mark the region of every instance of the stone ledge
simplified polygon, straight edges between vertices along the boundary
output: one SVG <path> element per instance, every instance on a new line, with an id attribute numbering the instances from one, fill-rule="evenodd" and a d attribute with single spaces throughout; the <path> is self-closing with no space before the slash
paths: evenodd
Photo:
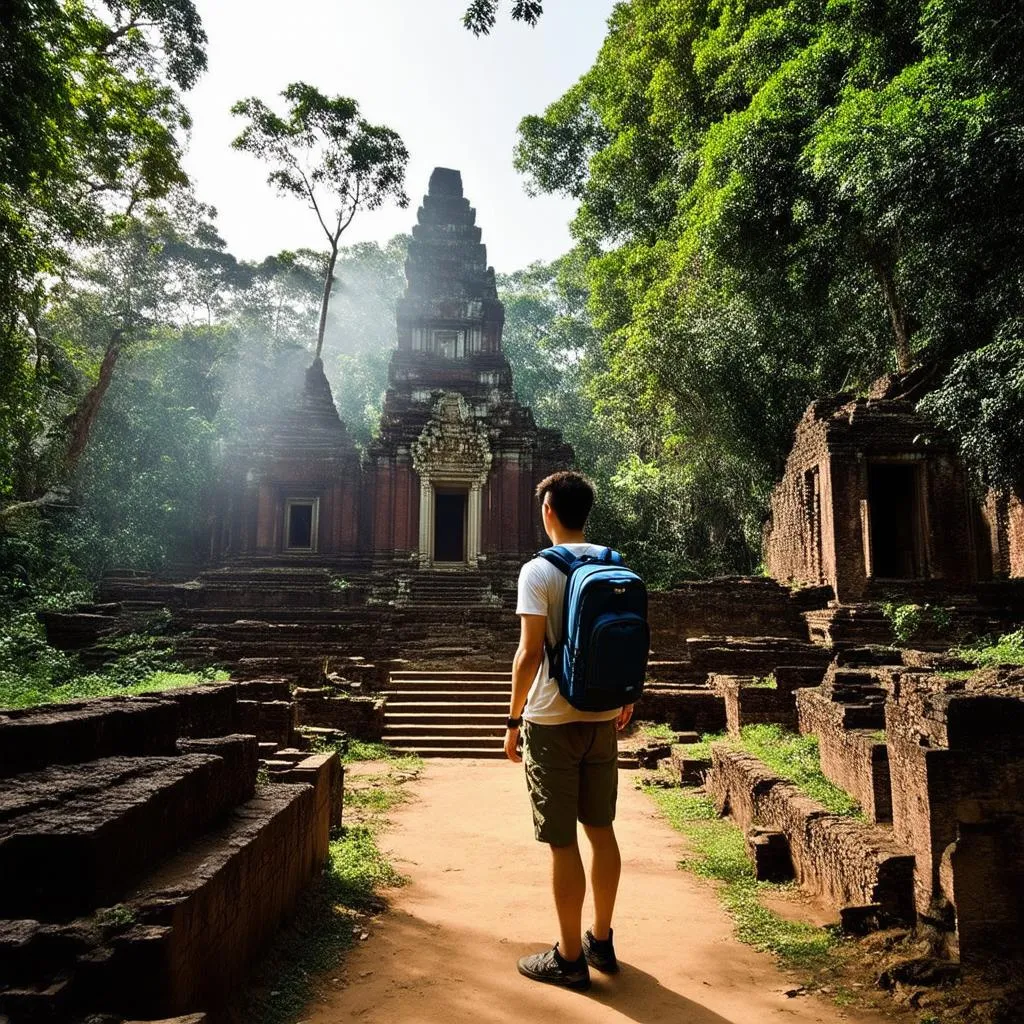
<path id="1" fill-rule="evenodd" d="M 683 689 L 647 687 L 637 704 L 634 713 L 634 720 L 644 720 L 667 724 L 677 731 L 694 731 L 701 734 L 722 732 L 726 723 L 725 705 L 722 697 L 706 688 L 698 689 Z"/>
<path id="2" fill-rule="evenodd" d="M 320 872 L 329 824 L 312 786 L 275 783 L 232 811 L 224 822 L 167 860 L 123 901 L 136 923 L 103 946 L 78 959 L 76 991 L 84 1005 L 141 1017 L 172 1013 L 185 1014 L 218 1006 L 245 982 L 246 970 L 286 915 L 291 911 L 300 893 Z"/>
<path id="3" fill-rule="evenodd" d="M 18 778 L 17 790 L 5 797 L 0 813 L 0 876 L 18 879 L 18 884 L 0 888 L 0 914 L 7 916 L 35 916 L 42 920 L 65 920 L 116 899 L 118 893 L 149 864 L 198 834 L 252 791 L 255 774 L 244 753 L 245 738 L 237 738 L 228 757 L 196 752 L 165 758 L 110 758 L 71 767 L 59 766 Z"/>
<path id="4" fill-rule="evenodd" d="M 872 730 L 847 728 L 848 706 L 836 703 L 815 688 L 797 691 L 796 697 L 800 733 L 818 736 L 822 773 L 832 782 L 850 794 L 861 806 L 866 816 L 875 823 L 892 822 L 892 799 L 887 744 L 876 738 Z"/>
<path id="5" fill-rule="evenodd" d="M 170 755 L 175 753 L 175 743 L 179 735 L 179 706 L 172 701 L 149 695 L 142 697 L 108 697 L 64 704 L 50 704 L 0 713 L 0 778 L 36 770 L 48 765 L 80 763 L 118 755 Z"/>
<path id="6" fill-rule="evenodd" d="M 720 814 L 729 813 L 746 834 L 756 825 L 783 833 L 789 844 L 796 881 L 840 910 L 845 907 L 878 904 L 889 918 L 907 922 L 913 919 L 912 881 L 914 857 L 894 840 L 889 830 L 831 813 L 792 784 L 781 779 L 753 755 L 733 749 L 724 744 L 712 744 L 712 767 L 705 786 Z"/>

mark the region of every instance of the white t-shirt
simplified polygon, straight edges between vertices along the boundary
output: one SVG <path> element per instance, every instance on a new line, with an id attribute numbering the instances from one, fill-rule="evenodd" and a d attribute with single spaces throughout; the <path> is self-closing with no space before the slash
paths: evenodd
<path id="1" fill-rule="evenodd" d="M 546 615 L 546 630 L 547 644 L 554 648 L 561 635 L 564 595 L 567 578 L 563 572 L 543 558 L 537 557 L 523 565 L 519 575 L 516 614 Z M 550 677 L 549 660 L 545 649 L 544 657 L 529 692 L 523 716 L 529 722 L 546 725 L 554 725 L 580 721 L 604 721 L 619 717 L 621 708 L 598 712 L 579 711 L 566 701 L 559 691 L 557 682 Z M 583 542 L 563 545 L 575 554 L 598 554 L 603 550 L 602 546 Z"/>

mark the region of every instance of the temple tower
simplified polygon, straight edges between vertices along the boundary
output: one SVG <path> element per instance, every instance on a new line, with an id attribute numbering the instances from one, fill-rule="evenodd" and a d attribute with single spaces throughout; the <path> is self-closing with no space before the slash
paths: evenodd
<path id="1" fill-rule="evenodd" d="M 572 452 L 558 432 L 537 428 L 530 411 L 513 396 L 511 368 L 501 346 L 504 314 L 474 211 L 465 197 L 459 171 L 437 167 L 418 213 L 406 266 L 407 288 L 397 308 L 398 345 L 391 358 L 379 440 L 369 451 L 367 542 L 376 555 L 414 560 L 422 568 L 474 568 L 484 561 L 516 560 L 535 549 L 540 540 L 532 498 L 533 486 L 548 472 L 572 463 Z"/>

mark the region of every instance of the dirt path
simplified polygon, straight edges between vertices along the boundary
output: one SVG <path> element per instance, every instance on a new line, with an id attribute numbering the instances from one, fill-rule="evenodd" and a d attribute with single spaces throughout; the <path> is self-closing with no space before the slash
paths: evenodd
<path id="1" fill-rule="evenodd" d="M 616 946 L 624 970 L 611 979 L 592 971 L 594 985 L 585 995 L 533 983 L 516 973 L 516 958 L 550 945 L 556 937 L 548 888 L 548 850 L 533 840 L 522 769 L 500 761 L 432 761 L 414 788 L 411 802 L 399 808 L 380 843 L 411 883 L 390 893 L 392 908 L 371 925 L 372 936 L 349 954 L 336 982 L 305 1010 L 302 1024 L 331 1024 L 342 1021 L 459 1024 L 556 1022 L 560 1024 L 637 1021 L 646 1024 L 744 1024 L 846 1021 L 876 1024 L 885 1017 L 846 1009 L 806 996 L 788 998 L 783 992 L 791 986 L 770 959 L 733 939 L 732 925 L 710 887 L 676 868 L 683 842 L 657 814 L 649 799 L 634 788 L 631 773 L 620 777 L 618 830 L 625 862 L 616 923 Z"/>

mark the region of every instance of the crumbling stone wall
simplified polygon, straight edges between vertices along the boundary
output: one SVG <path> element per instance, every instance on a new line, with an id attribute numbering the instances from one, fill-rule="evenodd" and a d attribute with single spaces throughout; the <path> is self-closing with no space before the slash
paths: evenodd
<path id="1" fill-rule="evenodd" d="M 872 501 L 869 484 L 873 466 L 914 468 L 914 493 L 906 512 L 915 534 L 912 578 L 935 579 L 965 585 L 991 573 L 991 567 L 980 566 L 976 541 L 977 504 L 970 493 L 965 469 L 950 444 L 916 413 L 910 401 L 885 397 L 853 399 L 840 396 L 811 404 L 799 424 L 783 478 L 773 493 L 770 520 L 765 529 L 765 562 L 773 578 L 811 586 L 830 583 L 839 602 L 855 602 L 868 598 L 871 580 L 886 575 L 871 563 L 878 556 L 872 534 Z M 877 530 L 887 529 L 887 521 L 880 521 Z"/>
<path id="2" fill-rule="evenodd" d="M 914 896 L 920 918 L 946 932 L 948 946 L 964 963 L 1024 953 L 1024 673 L 1002 676 L 994 670 L 967 681 L 914 672 L 895 673 L 885 714 L 892 784 L 893 824 L 895 836 L 913 850 L 915 857 Z"/>
<path id="3" fill-rule="evenodd" d="M 336 753 L 307 756 L 299 749 L 281 752 L 298 756 L 268 784 L 257 784 L 258 755 L 276 744 L 236 730 L 242 717 L 240 692 L 256 698 L 279 697 L 284 683 L 214 684 L 131 697 L 116 697 L 0 713 L 0 876 L 19 883 L 0 887 L 0 1019 L 81 1022 L 96 1014 L 151 1019 L 216 1008 L 241 985 L 254 958 L 324 866 L 331 824 L 340 822 L 343 769 Z"/>

